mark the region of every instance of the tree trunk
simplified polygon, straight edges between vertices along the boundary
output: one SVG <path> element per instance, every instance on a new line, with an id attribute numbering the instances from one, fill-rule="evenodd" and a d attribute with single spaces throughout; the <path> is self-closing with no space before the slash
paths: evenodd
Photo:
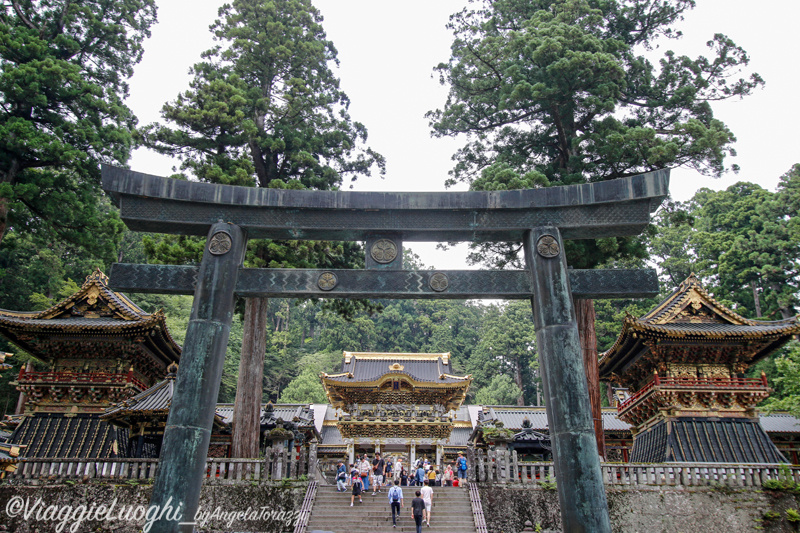
<path id="1" fill-rule="evenodd" d="M 8 211 L 8 202 L 6 198 L 0 198 L 0 244 L 1 244 L 7 227 Z"/>
<path id="2" fill-rule="evenodd" d="M 759 294 L 758 293 L 755 281 L 751 281 L 751 286 L 753 294 L 756 315 L 757 319 L 762 317 L 762 313 Z"/>
<path id="3" fill-rule="evenodd" d="M 259 458 L 260 419 L 261 403 L 262 399 L 264 359 L 266 350 L 266 331 L 268 298 L 247 298 L 245 302 L 245 310 L 243 328 L 243 337 L 235 403 L 234 408 L 231 456 L 235 458 Z"/>
<path id="4" fill-rule="evenodd" d="M 605 449 L 601 406 L 597 342 L 595 327 L 595 310 L 593 300 L 587 299 L 576 299 L 574 301 L 581 345 L 583 354 L 584 366 L 586 371 L 588 387 L 599 455 L 605 458 Z"/>
<path id="5" fill-rule="evenodd" d="M 517 399 L 517 406 L 525 406 L 524 395 L 524 390 L 523 386 L 522 375 L 519 358 L 517 358 L 515 362 L 515 376 L 514 380 L 516 384 L 519 388 L 521 392 Z"/>

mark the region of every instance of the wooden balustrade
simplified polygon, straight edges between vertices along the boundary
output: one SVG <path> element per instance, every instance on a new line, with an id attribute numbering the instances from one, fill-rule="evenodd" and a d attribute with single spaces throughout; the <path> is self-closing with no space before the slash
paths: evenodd
<path id="1" fill-rule="evenodd" d="M 47 482 L 68 481 L 81 482 L 92 480 L 120 481 L 124 482 L 154 480 L 158 465 L 158 459 L 130 459 L 124 458 L 102 459 L 50 458 L 26 458 L 17 463 L 17 471 L 5 473 L 5 479 L 28 484 L 39 484 Z M 232 484 L 287 479 L 297 479 L 308 475 L 307 467 L 308 463 L 306 451 L 299 453 L 295 450 L 290 451 L 283 448 L 276 449 L 268 448 L 264 459 L 208 458 L 204 482 L 215 484 Z"/>
<path id="2" fill-rule="evenodd" d="M 601 467 L 605 484 L 621 486 L 668 486 L 672 485 L 691 486 L 761 487 L 765 480 L 783 480 L 787 478 L 795 482 L 800 482 L 800 466 L 767 464 L 685 463 L 655 464 L 602 463 Z M 534 485 L 548 484 L 556 480 L 553 462 L 530 462 L 520 461 L 515 451 L 501 450 L 490 450 L 486 452 L 480 450 L 475 453 L 475 464 L 471 466 L 479 483 L 516 483 Z"/>
<path id="3" fill-rule="evenodd" d="M 750 487 L 760 488 L 766 480 L 789 480 L 800 484 L 800 466 L 766 464 L 687 463 L 657 464 L 601 463 L 604 484 L 616 486 L 702 486 L 739 488 Z M 158 469 L 158 459 L 116 459 L 94 460 L 67 458 L 30 458 L 19 461 L 15 472 L 7 472 L 4 479 L 23 484 L 41 484 L 47 482 L 101 480 L 127 482 L 153 480 Z M 204 482 L 214 484 L 236 484 L 308 477 L 308 460 L 305 454 L 280 448 L 269 449 L 263 459 L 208 458 Z M 475 464 L 469 465 L 478 483 L 516 483 L 533 486 L 549 484 L 556 480 L 553 463 L 519 461 L 516 452 L 505 450 L 478 450 L 475 455 Z"/>

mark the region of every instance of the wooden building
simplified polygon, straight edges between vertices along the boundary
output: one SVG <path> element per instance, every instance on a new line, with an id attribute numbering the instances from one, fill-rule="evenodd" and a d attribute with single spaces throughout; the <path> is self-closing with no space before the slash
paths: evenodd
<path id="1" fill-rule="evenodd" d="M 618 417 L 632 426 L 634 444 L 630 459 L 634 462 L 711 462 L 778 463 L 786 460 L 767 435 L 759 421 L 756 405 L 767 397 L 771 390 L 765 378 L 745 378 L 744 373 L 755 362 L 771 353 L 800 332 L 797 318 L 771 322 L 746 319 L 714 300 L 692 274 L 667 299 L 641 318 L 626 317 L 620 334 L 614 345 L 600 357 L 600 377 L 616 388 L 626 389 L 626 398 L 618 404 Z"/>
<path id="2" fill-rule="evenodd" d="M 107 286 L 107 277 L 98 270 L 87 277 L 79 291 L 45 311 L 23 312 L 0 310 L 0 333 L 46 366 L 44 370 L 22 369 L 13 383 L 23 396 L 19 412 L 5 424 L 15 429 L 9 441 L 23 446 L 22 457 L 114 457 L 120 455 L 118 438 L 127 442 L 127 437 L 99 418 L 106 408 L 145 391 L 164 377 L 168 365 L 179 360 L 181 349 L 168 333 L 163 312 L 146 313 L 123 294 L 112 291 Z"/>
<path id="3" fill-rule="evenodd" d="M 422 453 L 439 464 L 453 451 L 451 437 L 454 429 L 468 421 L 459 419 L 459 409 L 466 397 L 472 377 L 453 375 L 450 353 L 376 353 L 344 352 L 341 373 L 321 375 L 322 382 L 335 414 L 336 435 L 329 430 L 326 434 L 346 448 L 349 461 L 353 462 L 356 452 L 393 452 L 411 462 Z"/>

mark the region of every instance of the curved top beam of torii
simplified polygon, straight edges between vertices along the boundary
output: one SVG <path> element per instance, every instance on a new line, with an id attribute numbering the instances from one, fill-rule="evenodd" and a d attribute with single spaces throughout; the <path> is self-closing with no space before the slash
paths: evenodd
<path id="1" fill-rule="evenodd" d="M 192 235 L 206 235 L 211 225 L 221 220 L 233 223 L 245 229 L 249 238 L 308 240 L 362 241 L 376 233 L 396 233 L 405 241 L 489 241 L 502 242 L 521 241 L 526 231 L 538 226 L 558 226 L 564 239 L 585 239 L 638 234 L 645 228 L 652 213 L 668 194 L 669 170 L 662 170 L 625 178 L 594 183 L 512 191 L 428 192 L 373 192 L 288 190 L 220 185 L 165 178 L 105 165 L 102 169 L 103 187 L 120 208 L 122 217 L 131 230 Z"/>

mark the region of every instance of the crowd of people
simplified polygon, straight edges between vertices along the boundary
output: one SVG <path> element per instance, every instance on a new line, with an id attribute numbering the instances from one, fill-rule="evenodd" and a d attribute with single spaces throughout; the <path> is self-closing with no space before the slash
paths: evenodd
<path id="1" fill-rule="evenodd" d="M 391 506 L 393 527 L 397 526 L 397 520 L 400 516 L 400 509 L 405 507 L 402 486 L 419 487 L 411 504 L 411 515 L 415 521 L 417 533 L 421 533 L 422 523 L 430 527 L 433 498 L 433 487 L 448 487 L 455 486 L 466 487 L 467 460 L 461 452 L 452 465 L 434 465 L 425 457 L 418 459 L 408 471 L 400 458 L 394 464 L 390 458 L 384 460 L 380 453 L 376 453 L 371 463 L 365 453 L 347 468 L 343 461 L 338 462 L 336 478 L 338 492 L 351 492 L 350 506 L 354 506 L 356 497 L 363 504 L 362 494 L 368 493 L 371 487 L 373 497 L 388 487 L 387 494 Z"/>

